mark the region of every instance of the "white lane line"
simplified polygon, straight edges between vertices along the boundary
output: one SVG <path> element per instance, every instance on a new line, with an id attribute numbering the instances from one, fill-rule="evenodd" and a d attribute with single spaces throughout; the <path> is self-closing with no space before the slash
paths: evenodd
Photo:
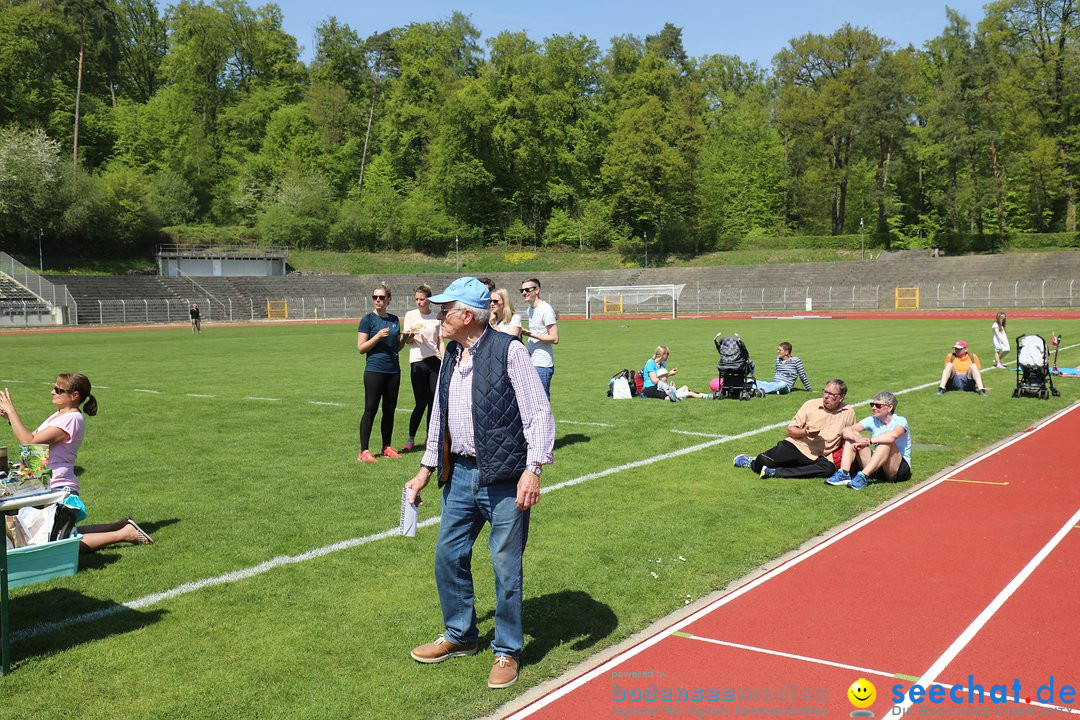
<path id="1" fill-rule="evenodd" d="M 612 425 L 607 423 L 597 422 L 570 421 L 568 420 L 556 420 L 556 424 L 591 426 L 604 427 L 612 427 Z"/>
<path id="2" fill-rule="evenodd" d="M 616 655 L 594 668 L 509 716 L 504 720 L 520 720 L 547 706 L 651 647 L 678 631 L 749 592 L 782 573 L 791 569 L 851 535 L 872 522 L 897 509 L 941 484 L 946 478 L 942 477 L 887 505 L 804 552 L 789 559 L 743 585 L 711 602 L 685 618 L 645 639 L 640 643 Z M 1080 407 L 1080 403 L 1074 403 L 1027 431 L 958 468 L 955 472 L 960 472 L 1020 441 Z M 711 446 L 722 441 L 713 441 L 702 446 Z"/>
<path id="3" fill-rule="evenodd" d="M 1080 520 L 1080 510 L 1077 510 L 1072 516 L 1025 566 L 998 594 L 953 642 L 919 679 L 916 683 L 925 688 L 935 683 L 941 672 L 952 663 L 956 657 L 1004 604 L 1038 567 Z M 891 713 L 898 716 L 913 704 L 909 696 L 904 702 L 894 706 Z"/>
<path id="4" fill-rule="evenodd" d="M 258 401 L 280 401 L 280 398 L 248 396 L 247 396 L 243 399 L 247 400 Z"/>
<path id="5" fill-rule="evenodd" d="M 92 389 L 111 389 L 111 386 L 98 385 L 94 385 Z"/>
<path id="6" fill-rule="evenodd" d="M 207 394 L 203 394 L 187 393 L 186 396 L 189 397 L 210 398 L 214 398 L 216 395 Z"/>
<path id="7" fill-rule="evenodd" d="M 9 383 L 23 383 L 26 381 L 21 380 L 9 379 L 2 379 L 0 382 Z"/>
<path id="8" fill-rule="evenodd" d="M 133 388 L 133 392 L 141 393 L 156 394 L 160 394 L 163 392 L 158 390 L 147 389 Z"/>
<path id="9" fill-rule="evenodd" d="M 692 640 L 758 653 L 821 665 L 849 670 L 860 673 L 865 673 L 893 679 L 897 679 L 899 674 L 840 663 L 823 659 L 800 655 L 753 646 L 679 632 L 674 632 L 672 635 Z"/>
<path id="10" fill-rule="evenodd" d="M 309 404 L 324 406 L 335 406 L 339 407 L 344 406 L 344 403 L 337 402 L 321 401 L 309 401 Z"/>
<path id="11" fill-rule="evenodd" d="M 897 680 L 912 682 L 916 681 L 914 677 L 906 674 L 883 671 L 846 664 L 823 659 L 748 645 L 680 632 L 673 632 L 673 636 L 732 648 L 805 662 L 812 664 L 834 667 L 864 674 L 870 674 Z M 1006 696 L 1005 701 L 1034 705 L 1047 708 L 1058 709 L 1072 713 L 1080 713 L 1080 709 L 1057 706 L 1041 702 L 1015 699 L 1011 696 Z M 960 684 L 934 683 L 950 691 L 954 687 L 966 691 L 968 686 Z"/>
<path id="12" fill-rule="evenodd" d="M 723 438 L 728 437 L 725 435 L 682 430 L 675 429 L 671 429 L 670 432 L 677 434 L 692 436 L 696 436 L 714 438 Z"/>

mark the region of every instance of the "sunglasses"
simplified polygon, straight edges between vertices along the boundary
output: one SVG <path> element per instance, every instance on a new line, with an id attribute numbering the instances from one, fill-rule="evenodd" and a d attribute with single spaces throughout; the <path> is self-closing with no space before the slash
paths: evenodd
<path id="1" fill-rule="evenodd" d="M 500 305 L 502 301 L 498 300 L 491 300 L 490 303 L 492 305 Z"/>
<path id="2" fill-rule="evenodd" d="M 52 393 L 60 395 L 65 394 L 66 394 L 70 391 L 60 388 L 59 386 L 54 386 L 52 389 Z"/>
<path id="3" fill-rule="evenodd" d="M 885 403 L 876 402 L 873 402 L 869 403 L 870 407 L 877 409 L 883 408 L 889 406 Z"/>
<path id="4" fill-rule="evenodd" d="M 825 390 L 823 390 L 823 395 L 829 396 L 832 397 L 842 397 L 845 395 L 842 393 L 836 393 Z"/>
<path id="5" fill-rule="evenodd" d="M 374 300 L 387 300 L 388 296 L 384 295 L 374 295 L 373 293 L 372 298 Z"/>
<path id="6" fill-rule="evenodd" d="M 525 294 L 533 291 L 537 289 L 539 289 L 535 286 L 531 287 L 523 288 L 519 289 L 522 294 Z"/>

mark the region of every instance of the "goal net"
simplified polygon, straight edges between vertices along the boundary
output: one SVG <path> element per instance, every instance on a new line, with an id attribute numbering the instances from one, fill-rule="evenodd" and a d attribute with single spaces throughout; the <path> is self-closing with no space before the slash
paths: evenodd
<path id="1" fill-rule="evenodd" d="M 267 300 L 267 319 L 288 319 L 288 300 L 277 301 Z"/>
<path id="2" fill-rule="evenodd" d="M 673 318 L 677 317 L 677 301 L 686 284 L 667 285 L 604 286 L 591 286 L 586 288 L 585 306 L 587 319 L 597 315 L 664 315 Z"/>

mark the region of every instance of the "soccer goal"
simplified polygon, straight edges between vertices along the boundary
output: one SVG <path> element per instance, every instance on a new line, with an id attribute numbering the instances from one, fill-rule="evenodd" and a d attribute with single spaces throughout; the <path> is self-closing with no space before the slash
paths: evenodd
<path id="1" fill-rule="evenodd" d="M 654 315 L 659 314 L 668 315 L 673 319 L 677 317 L 677 302 L 685 284 L 670 284 L 664 285 L 610 286 L 591 286 L 586 288 L 585 304 L 587 320 L 597 314 L 606 315 L 618 314 Z"/>
<path id="2" fill-rule="evenodd" d="M 267 300 L 267 319 L 288 319 L 288 300 L 277 301 Z"/>

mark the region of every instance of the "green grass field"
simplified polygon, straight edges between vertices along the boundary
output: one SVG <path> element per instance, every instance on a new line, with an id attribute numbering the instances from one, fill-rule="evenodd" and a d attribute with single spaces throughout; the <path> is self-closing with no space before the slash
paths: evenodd
<path id="1" fill-rule="evenodd" d="M 208 328 L 198 338 L 181 329 L 4 335 L 0 385 L 8 386 L 28 425 L 50 413 L 48 392 L 57 371 L 82 370 L 93 380 L 101 411 L 91 419 L 78 464 L 92 523 L 133 515 L 157 540 L 154 546 L 114 548 L 83 558 L 78 575 L 12 591 L 15 672 L 1 679 L 3 716 L 109 718 L 470 718 L 487 713 L 527 689 L 912 485 L 873 485 L 860 493 L 817 481 L 763 481 L 730 463 L 736 452 L 760 452 L 783 435 L 778 428 L 728 442 L 674 431 L 737 435 L 788 421 L 807 392 L 746 402 L 690 400 L 679 403 L 605 398 L 607 379 L 621 367 L 641 367 L 658 343 L 668 344 L 681 381 L 704 390 L 717 360 L 711 339 L 716 332 L 739 332 L 767 378 L 778 340 L 792 341 L 818 391 L 828 377 L 841 376 L 849 383 L 849 403 L 863 403 L 878 390 L 898 391 L 934 382 L 950 343 L 962 336 L 989 363 L 991 314 L 982 320 L 605 321 L 561 323 L 552 398 L 557 424 L 556 463 L 543 474 L 546 486 L 712 442 L 700 450 L 603 475 L 547 494 L 534 511 L 526 560 L 525 645 L 522 681 L 505 692 L 486 689 L 490 653 L 425 667 L 408 658 L 411 646 L 433 639 L 442 629 L 431 565 L 437 527 L 422 528 L 416 539 L 388 537 L 182 593 L 176 588 L 396 527 L 401 485 L 415 472 L 418 456 L 361 467 L 357 462 L 362 363 L 351 324 Z M 899 411 L 912 426 L 915 483 L 1076 400 L 1080 381 L 1060 380 L 1060 399 L 1012 399 L 1013 371 L 988 371 L 989 397 L 953 393 L 938 398 L 931 387 L 900 395 Z M 473 559 L 483 645 L 492 636 L 493 586 L 484 536 Z M 1056 331 L 1076 337 L 1080 321 L 1030 321 L 1011 316 L 1009 333 Z M 438 515 L 438 495 L 429 487 L 420 520 Z M 395 444 L 404 442 L 408 415 L 398 410 Z M 1080 350 L 1062 351 L 1061 365 L 1080 364 Z M 404 379 L 399 406 L 411 409 L 411 391 Z M 5 427 L 0 443 L 12 444 Z"/>

